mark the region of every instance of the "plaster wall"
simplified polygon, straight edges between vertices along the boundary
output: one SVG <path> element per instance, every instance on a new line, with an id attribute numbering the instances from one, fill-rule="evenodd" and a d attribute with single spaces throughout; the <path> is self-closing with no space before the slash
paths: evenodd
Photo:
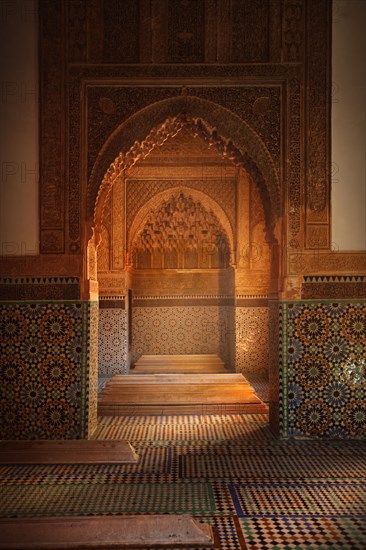
<path id="1" fill-rule="evenodd" d="M 366 3 L 358 0 L 336 0 L 333 4 L 332 93 L 332 240 L 334 250 L 366 250 L 366 161 L 365 157 L 366 143 L 366 41 L 365 37 L 366 19 Z"/>
<path id="2" fill-rule="evenodd" d="M 5 2 L 1 4 L 0 25 L 1 72 L 0 131 L 0 165 L 1 169 L 0 188 L 0 254 L 8 256 L 17 255 L 38 254 L 39 246 L 38 225 L 38 98 L 37 89 L 38 85 L 37 16 L 37 0 L 23 0 L 15 2 Z"/>

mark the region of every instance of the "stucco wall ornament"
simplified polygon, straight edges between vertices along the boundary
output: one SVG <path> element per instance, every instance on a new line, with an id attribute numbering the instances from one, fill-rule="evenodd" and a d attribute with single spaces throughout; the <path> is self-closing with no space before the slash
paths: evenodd
<path id="1" fill-rule="evenodd" d="M 143 226 L 135 237 L 130 253 L 130 262 L 136 269 L 165 268 L 171 269 L 184 268 L 213 268 L 228 267 L 230 262 L 230 248 L 227 236 L 216 215 L 190 196 L 186 196 L 182 191 L 163 202 L 158 210 L 150 212 Z"/>
<path id="2" fill-rule="evenodd" d="M 104 205 L 113 185 L 118 178 L 124 176 L 125 171 L 141 160 L 145 158 L 157 147 L 161 146 L 166 140 L 175 136 L 185 127 L 191 130 L 194 137 L 198 136 L 210 147 L 214 147 L 224 159 L 231 161 L 235 166 L 243 166 L 254 178 L 261 189 L 266 218 L 269 226 L 273 226 L 273 218 L 279 213 L 278 195 L 277 191 L 271 195 L 256 164 L 246 151 L 239 150 L 230 139 L 221 136 L 216 128 L 212 127 L 200 118 L 196 117 L 191 118 L 181 113 L 175 117 L 168 117 L 161 126 L 152 129 L 144 140 L 140 142 L 136 141 L 126 154 L 121 151 L 106 171 L 98 191 L 94 213 L 94 220 L 97 227 L 102 223 Z"/>

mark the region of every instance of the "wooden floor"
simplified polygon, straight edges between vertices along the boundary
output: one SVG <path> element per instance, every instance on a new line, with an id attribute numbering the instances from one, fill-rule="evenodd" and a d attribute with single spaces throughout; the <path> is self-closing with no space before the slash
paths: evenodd
<path id="1" fill-rule="evenodd" d="M 98 410 L 99 415 L 148 414 L 213 414 L 222 413 L 224 408 L 227 414 L 234 412 L 262 413 L 268 412 L 268 408 L 259 398 L 242 374 L 228 372 L 225 368 L 221 359 L 213 355 L 205 356 L 143 356 L 129 375 L 118 375 L 111 378 L 101 393 Z"/>

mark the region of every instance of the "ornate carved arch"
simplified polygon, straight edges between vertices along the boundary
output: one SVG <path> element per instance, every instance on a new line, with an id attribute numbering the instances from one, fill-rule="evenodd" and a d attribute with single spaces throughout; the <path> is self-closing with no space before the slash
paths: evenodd
<path id="1" fill-rule="evenodd" d="M 206 141 L 210 146 L 214 146 L 225 158 L 229 158 L 234 164 L 241 165 L 247 170 L 258 186 L 265 209 L 268 227 L 273 227 L 281 213 L 281 203 L 280 182 L 271 156 L 257 133 L 244 121 L 230 111 L 212 102 L 191 96 L 183 96 L 155 103 L 137 113 L 120 125 L 110 137 L 100 152 L 93 168 L 88 186 L 87 199 L 87 219 L 98 226 L 102 216 L 103 206 L 115 180 L 123 174 L 125 170 L 142 158 L 146 157 L 154 148 L 159 146 L 170 137 L 174 137 L 183 127 L 187 127 Z"/>
<path id="2" fill-rule="evenodd" d="M 176 186 L 178 187 L 173 187 L 156 195 L 146 203 L 143 206 L 137 213 L 131 224 L 128 237 L 128 248 L 129 250 L 138 233 L 143 227 L 146 219 L 151 211 L 158 211 L 165 201 L 166 202 L 173 196 L 183 193 L 184 195 L 192 197 L 194 201 L 204 203 L 207 210 L 211 210 L 218 220 L 222 227 L 228 239 L 230 250 L 232 253 L 235 249 L 234 236 L 230 222 L 226 214 L 219 204 L 210 197 L 200 191 L 184 186 Z"/>

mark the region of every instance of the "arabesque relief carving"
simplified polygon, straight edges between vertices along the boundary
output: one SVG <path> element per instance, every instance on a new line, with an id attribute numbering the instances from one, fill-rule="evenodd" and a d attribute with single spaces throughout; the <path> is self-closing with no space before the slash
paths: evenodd
<path id="1" fill-rule="evenodd" d="M 283 12 L 283 23 L 282 28 L 284 49 L 283 53 L 284 61 L 291 62 L 299 62 L 303 61 L 305 46 L 304 41 L 305 17 L 304 19 L 305 9 L 303 0 L 285 0 Z"/>
<path id="2" fill-rule="evenodd" d="M 321 0 L 310 0 L 308 8 L 307 41 L 313 45 L 308 51 L 307 60 L 307 80 L 306 117 L 307 131 L 305 135 L 306 139 L 307 163 L 306 169 L 307 173 L 307 223 L 322 223 L 326 225 L 323 230 L 326 235 L 329 222 L 329 212 L 330 202 L 329 198 L 330 172 L 330 119 L 329 115 L 330 103 L 330 44 L 331 40 L 330 19 L 331 2 L 325 2 Z M 324 243 L 323 248 L 329 247 L 329 230 L 328 237 Z M 311 249 L 312 244 L 309 240 L 305 245 Z"/>
<path id="3" fill-rule="evenodd" d="M 258 168 L 246 151 L 240 151 L 231 140 L 220 136 L 217 130 L 199 118 L 192 119 L 183 114 L 173 117 L 168 117 L 164 123 L 157 128 L 153 128 L 142 142 L 136 142 L 126 153 L 120 152 L 108 169 L 98 190 L 94 214 L 94 218 L 97 225 L 100 220 L 104 202 L 110 191 L 115 181 L 138 161 L 145 158 L 157 147 L 161 146 L 167 139 L 176 136 L 185 126 L 192 130 L 194 136 L 198 135 L 207 145 L 215 148 L 223 158 L 228 160 L 236 166 L 243 166 L 252 176 L 258 185 L 261 193 L 266 215 L 268 227 L 272 227 L 275 218 L 280 214 L 280 202 L 279 183 L 275 170 L 273 174 L 274 180 L 270 179 L 270 184 L 264 180 Z"/>
<path id="4" fill-rule="evenodd" d="M 240 143 L 236 126 L 233 132 L 222 131 L 225 126 L 222 116 L 225 110 L 251 127 L 260 137 L 276 164 L 276 152 L 281 163 L 277 173 L 288 190 L 277 195 L 288 198 L 289 241 L 292 248 L 303 248 L 305 237 L 312 239 L 303 222 L 323 225 L 322 231 L 325 236 L 329 222 L 328 164 L 329 160 L 328 128 L 330 3 L 325 0 L 282 0 L 266 3 L 259 0 L 244 3 L 221 0 L 205 3 L 204 17 L 192 19 L 195 2 L 185 3 L 186 17 L 194 37 L 204 36 L 203 42 L 186 36 L 193 49 L 187 58 L 187 52 L 177 54 L 182 36 L 172 36 L 175 65 L 169 65 L 169 53 L 160 51 L 167 48 L 172 31 L 165 28 L 169 12 L 180 29 L 182 20 L 170 4 L 142 2 L 138 12 L 125 13 L 131 23 L 128 33 L 136 40 L 128 43 L 128 57 L 119 40 L 110 40 L 108 24 L 114 25 L 118 18 L 113 8 L 109 17 L 98 0 L 86 9 L 83 1 L 55 0 L 51 7 L 49 2 L 42 3 L 40 30 L 41 34 L 41 184 L 41 253 L 80 253 L 82 244 L 83 212 L 80 167 L 95 161 L 101 146 L 92 149 L 92 141 L 80 135 L 81 121 L 86 120 L 86 132 L 88 136 L 92 125 L 107 147 L 106 137 L 118 129 L 112 116 L 117 116 L 126 127 L 129 135 L 135 114 L 145 111 L 156 127 L 170 115 L 185 111 L 179 108 L 163 106 L 165 102 L 185 100 L 190 117 L 206 120 L 227 139 L 231 137 L 242 153 L 249 134 Z M 91 219 L 97 189 L 109 163 L 118 152 L 117 148 L 97 177 L 97 183 L 88 196 L 87 218 Z M 252 143 L 248 151 L 268 185 L 272 185 L 270 176 L 253 153 L 257 146 Z M 110 65 L 103 64 L 103 51 L 107 42 L 111 44 Z M 149 132 L 145 123 L 133 134 L 138 142 Z M 229 87 L 232 91 L 236 110 L 224 100 Z M 186 82 L 186 98 L 179 98 L 181 79 Z M 123 70 L 125 84 L 119 68 L 111 63 L 132 63 L 136 65 L 126 65 Z M 128 94 L 118 101 L 118 87 L 125 89 L 128 84 Z M 247 109 L 246 95 L 253 92 L 252 108 Z M 211 85 L 208 79 L 225 80 L 224 86 Z M 100 109 L 99 100 L 103 97 L 108 100 L 107 108 Z M 170 88 L 160 82 L 163 77 L 174 83 Z M 113 85 L 105 92 L 106 79 L 114 79 Z M 250 24 L 251 17 L 259 21 L 255 31 Z M 94 93 L 103 81 L 103 96 Z M 284 149 L 278 141 L 278 134 L 285 136 Z M 306 166 L 301 144 L 305 138 Z M 305 196 L 307 201 L 306 221 L 303 212 Z M 142 87 L 141 78 L 153 83 Z M 268 85 L 268 96 L 261 90 Z M 238 43 L 247 45 L 238 51 Z M 150 108 L 159 103 L 155 112 Z M 167 66 L 155 65 L 167 61 Z M 97 111 L 92 100 L 95 95 Z M 129 147 L 121 147 L 125 154 Z M 62 184 L 68 179 L 68 188 Z"/>
<path id="5" fill-rule="evenodd" d="M 194 201 L 190 196 L 180 193 L 163 203 L 157 212 L 150 213 L 142 230 L 137 235 L 133 243 L 129 254 L 130 262 L 135 269 L 187 269 L 224 268 L 230 265 L 230 250 L 228 238 L 214 213 L 205 209 L 200 202 Z"/>

